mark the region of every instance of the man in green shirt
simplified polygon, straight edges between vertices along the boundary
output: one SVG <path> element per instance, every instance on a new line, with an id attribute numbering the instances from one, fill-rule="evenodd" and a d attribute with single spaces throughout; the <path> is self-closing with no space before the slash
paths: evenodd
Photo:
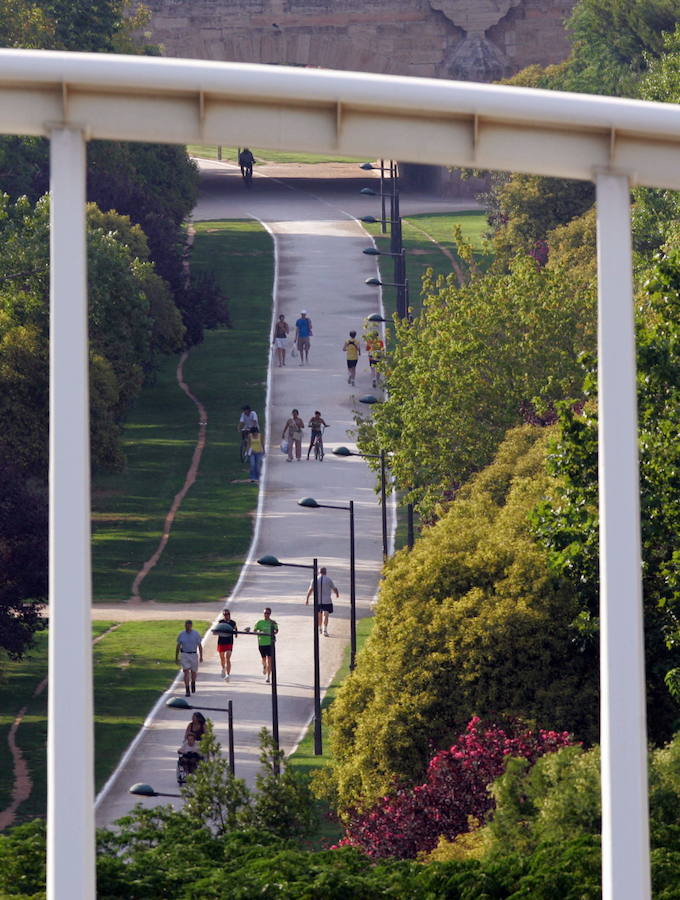
<path id="1" fill-rule="evenodd" d="M 263 674 L 266 675 L 266 682 L 269 683 L 271 679 L 272 647 L 272 635 L 278 634 L 278 626 L 275 620 L 271 619 L 271 608 L 267 607 L 263 612 L 264 618 L 258 621 L 254 627 L 254 631 L 258 636 L 258 647 L 262 661 L 263 669 Z"/>

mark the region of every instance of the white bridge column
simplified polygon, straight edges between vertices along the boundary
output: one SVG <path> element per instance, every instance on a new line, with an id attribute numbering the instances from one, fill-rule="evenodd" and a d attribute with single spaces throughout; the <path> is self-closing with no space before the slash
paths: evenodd
<path id="1" fill-rule="evenodd" d="M 599 489 L 600 547 L 602 815 L 603 900 L 649 900 L 650 890 L 646 720 L 642 604 L 636 377 L 629 184 L 626 176 L 602 173 L 596 176 L 599 297 Z"/>
<path id="2" fill-rule="evenodd" d="M 85 140 L 79 128 L 55 127 L 50 136 L 51 238 L 50 429 L 50 584 L 49 607 L 48 793 L 47 894 L 48 900 L 86 899 L 95 898 L 94 797 L 90 531 L 90 467 L 89 450 L 87 268 L 85 218 Z"/>

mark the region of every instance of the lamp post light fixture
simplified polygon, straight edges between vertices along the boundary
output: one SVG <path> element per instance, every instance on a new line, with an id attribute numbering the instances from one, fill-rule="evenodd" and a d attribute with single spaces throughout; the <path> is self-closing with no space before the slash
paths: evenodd
<path id="1" fill-rule="evenodd" d="M 191 704 L 184 697 L 175 697 L 168 700 L 165 705 L 169 708 L 185 710 L 189 710 L 193 709 L 226 712 L 227 714 L 228 736 L 228 751 L 229 767 L 233 776 L 235 772 L 234 735 L 233 730 L 233 706 L 231 698 L 227 702 L 227 707 L 215 707 Z"/>
<path id="2" fill-rule="evenodd" d="M 354 501 L 349 499 L 348 506 L 342 506 L 319 503 L 314 498 L 308 497 L 297 501 L 299 506 L 314 509 L 318 508 L 344 510 L 349 512 L 350 535 L 350 660 L 349 667 L 351 672 L 355 669 L 356 646 L 356 572 L 355 549 L 355 534 Z"/>
<path id="3" fill-rule="evenodd" d="M 381 314 L 375 313 L 368 317 L 367 316 L 367 321 L 373 323 L 386 323 L 388 320 L 384 318 Z"/>
<path id="4" fill-rule="evenodd" d="M 181 798 L 181 794 L 160 792 L 155 791 L 153 787 L 146 783 L 137 783 L 128 788 L 128 793 L 138 796 L 149 797 L 169 797 L 179 799 Z"/>
<path id="5" fill-rule="evenodd" d="M 388 553 L 387 518 L 386 495 L 386 452 L 382 449 L 379 454 L 364 453 L 357 451 L 353 451 L 345 446 L 341 446 L 332 449 L 332 453 L 337 456 L 344 457 L 357 456 L 363 458 L 376 459 L 380 459 L 381 499 L 382 531 L 383 551 L 383 556 L 386 561 Z M 372 395 L 368 395 L 360 400 L 360 402 L 371 404 L 380 402 Z"/>
<path id="6" fill-rule="evenodd" d="M 314 557 L 311 565 L 282 562 L 275 555 L 267 554 L 257 560 L 257 564 L 269 567 L 288 567 L 308 569 L 313 569 L 313 607 L 314 641 L 313 645 L 314 653 L 314 752 L 317 756 L 322 755 L 321 705 L 320 692 L 320 663 L 318 625 L 318 609 L 319 605 L 318 594 L 318 559 Z M 274 667 L 275 651 L 273 646 L 272 665 L 272 697 L 273 703 L 275 696 L 275 686 Z M 278 718 L 277 720 L 277 734 L 278 732 Z M 278 740 L 276 747 L 278 751 Z"/>

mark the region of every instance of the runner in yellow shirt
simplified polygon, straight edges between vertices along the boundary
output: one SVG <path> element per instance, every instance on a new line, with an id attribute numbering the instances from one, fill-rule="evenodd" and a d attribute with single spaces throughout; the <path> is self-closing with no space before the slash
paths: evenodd
<path id="1" fill-rule="evenodd" d="M 346 358 L 348 373 L 348 384 L 353 385 L 355 384 L 356 367 L 360 353 L 360 345 L 356 338 L 356 331 L 353 330 L 349 332 L 349 339 L 344 342 L 343 350 L 346 354 Z"/>

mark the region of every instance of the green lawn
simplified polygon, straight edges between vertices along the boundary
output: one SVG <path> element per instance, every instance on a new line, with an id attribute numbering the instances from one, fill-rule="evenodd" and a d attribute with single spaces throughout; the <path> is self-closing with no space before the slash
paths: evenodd
<path id="1" fill-rule="evenodd" d="M 362 159 L 337 155 L 324 155 L 301 152 L 268 150 L 259 150 L 251 148 L 257 163 L 290 163 L 307 164 L 330 163 L 361 163 Z M 187 152 L 192 156 L 210 159 L 218 159 L 217 147 L 213 145 L 188 145 Z M 222 157 L 223 161 L 238 163 L 238 151 L 236 147 L 222 147 Z"/>
<path id="2" fill-rule="evenodd" d="M 475 210 L 455 213 L 425 214 L 402 218 L 402 239 L 406 254 L 407 277 L 409 282 L 410 304 L 417 313 L 421 307 L 420 293 L 423 275 L 427 268 L 432 268 L 435 275 L 449 276 L 454 270 L 451 261 L 437 244 L 449 251 L 465 272 L 465 265 L 458 256 L 453 238 L 453 227 L 459 226 L 464 237 L 473 247 L 477 263 L 482 269 L 490 262 L 484 253 L 484 235 L 488 229 L 486 214 L 482 211 Z M 390 256 L 378 257 L 381 271 L 381 281 L 394 282 L 394 262 Z M 379 249 L 389 251 L 389 234 L 383 237 L 380 232 L 380 223 L 365 226 L 375 238 Z M 383 291 L 383 300 L 388 318 L 396 308 L 395 288 L 385 287 Z"/>
<path id="3" fill-rule="evenodd" d="M 93 648 L 95 723 L 95 767 L 96 789 L 100 789 L 141 725 L 160 694 L 165 691 L 177 672 L 174 657 L 175 641 L 183 623 L 174 621 L 131 622 L 118 625 L 109 633 L 114 623 L 98 621 L 92 624 L 93 638 L 108 632 Z M 10 802 L 13 779 L 13 769 L 7 748 L 8 732 L 18 712 L 27 705 L 27 712 L 16 734 L 16 740 L 28 766 L 33 785 L 31 795 L 17 810 L 17 823 L 45 814 L 46 800 L 47 689 L 39 697 L 33 698 L 34 691 L 47 674 L 47 632 L 37 634 L 35 645 L 22 662 L 3 662 L 3 678 L 0 684 L 0 743 L 6 763 L 0 770 L 0 810 Z M 203 633 L 210 623 L 195 621 L 195 627 Z"/>
<path id="4" fill-rule="evenodd" d="M 159 562 L 141 585 L 142 598 L 186 603 L 213 600 L 228 593 L 237 578 L 251 538 L 258 489 L 244 481 L 247 473 L 239 461 L 237 423 L 242 404 L 249 403 L 260 413 L 263 427 L 273 282 L 273 251 L 270 235 L 253 221 L 199 222 L 191 260 L 194 271 L 213 270 L 229 300 L 233 328 L 207 332 L 204 343 L 192 349 L 184 368 L 184 380 L 206 407 L 208 415 L 207 441 L 196 482 L 190 489 L 175 520 L 168 544 Z M 197 408 L 176 385 L 177 358 L 165 359 L 153 383 L 146 386 L 128 417 L 123 440 L 128 465 L 123 473 L 97 475 L 93 483 L 93 567 L 95 599 L 121 601 L 129 598 L 135 574 L 157 548 L 167 510 L 184 482 L 198 436 Z"/>
<path id="5" fill-rule="evenodd" d="M 314 755 L 314 722 L 310 724 L 306 734 L 294 753 L 289 758 L 289 762 L 308 778 L 316 770 L 325 767 L 331 761 L 330 746 L 330 732 L 323 714 L 334 701 L 341 685 L 349 675 L 349 664 L 350 648 L 346 647 L 342 664 L 332 681 L 322 701 L 322 734 L 323 754 L 319 756 Z M 322 849 L 336 842 L 342 835 L 342 829 L 328 807 L 318 800 L 317 807 L 320 819 L 320 826 L 312 844 L 313 848 Z M 373 616 L 357 620 L 357 654 L 359 653 L 372 629 L 374 622 Z"/>

